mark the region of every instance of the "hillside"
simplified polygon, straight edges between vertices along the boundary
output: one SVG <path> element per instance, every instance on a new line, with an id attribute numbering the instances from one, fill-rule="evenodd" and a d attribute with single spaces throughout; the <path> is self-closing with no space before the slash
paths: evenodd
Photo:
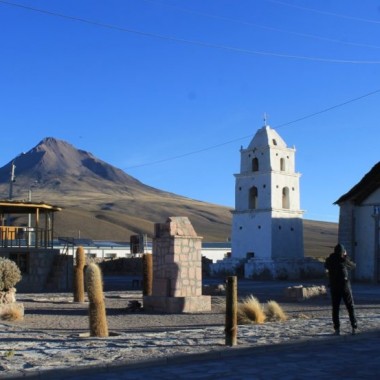
<path id="1" fill-rule="evenodd" d="M 55 231 L 57 236 L 81 237 L 99 240 L 128 241 L 131 234 L 144 233 L 151 237 L 153 233 L 154 223 L 162 223 L 170 216 L 188 216 L 197 232 L 206 241 L 226 241 L 230 236 L 230 232 L 232 216 L 229 208 L 191 199 L 156 189 L 140 182 L 120 169 L 114 167 L 85 151 L 77 149 L 69 143 L 50 137 L 44 139 L 36 146 L 16 159 L 16 181 L 13 185 L 13 199 L 28 199 L 28 190 L 31 189 L 33 202 L 41 201 L 57 205 L 64 209 L 55 216 Z M 326 255 L 336 243 L 337 235 L 337 225 L 333 223 L 319 222 L 304 220 L 304 231 L 306 255 Z M 3 199 L 8 199 L 11 162 L 0 169 L 0 191 Z"/>

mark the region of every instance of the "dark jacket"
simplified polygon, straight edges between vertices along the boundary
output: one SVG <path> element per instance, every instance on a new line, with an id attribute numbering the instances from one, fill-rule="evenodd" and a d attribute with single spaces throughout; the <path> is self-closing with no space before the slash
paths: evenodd
<path id="1" fill-rule="evenodd" d="M 325 267 L 328 271 L 329 281 L 331 288 L 340 288 L 345 286 L 349 284 L 349 276 L 348 272 L 356 267 L 356 264 L 350 260 L 348 256 L 343 256 L 337 253 L 332 253 L 325 261 Z"/>

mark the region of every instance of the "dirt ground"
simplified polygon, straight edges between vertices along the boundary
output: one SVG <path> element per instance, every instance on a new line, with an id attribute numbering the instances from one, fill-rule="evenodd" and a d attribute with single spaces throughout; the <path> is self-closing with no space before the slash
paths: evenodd
<path id="1" fill-rule="evenodd" d="M 17 294 L 17 301 L 23 303 L 25 311 L 24 320 L 16 322 L 0 321 L 0 378 L 7 378 L 10 374 L 22 376 L 35 373 L 45 373 L 50 370 L 98 365 L 102 366 L 138 362 L 149 359 L 202 353 L 228 349 L 225 344 L 225 294 L 215 294 L 211 296 L 212 310 L 208 312 L 185 314 L 171 314 L 149 313 L 142 310 L 132 311 L 128 308 L 134 300 L 142 303 L 142 290 L 130 288 L 131 283 L 124 278 L 106 279 L 105 302 L 110 338 L 99 338 L 89 337 L 88 302 L 74 303 L 72 293 Z M 238 326 L 238 347 L 252 347 L 260 345 L 269 345 L 304 340 L 327 339 L 332 332 L 330 300 L 328 294 L 308 299 L 301 302 L 287 299 L 283 291 L 290 286 L 299 286 L 300 282 L 274 282 L 239 280 L 238 285 L 239 300 L 251 294 L 263 304 L 269 300 L 276 300 L 288 316 L 287 322 L 266 322 L 260 325 L 254 324 Z M 360 331 L 380 329 L 380 287 L 375 285 L 354 284 L 353 288 Z M 342 330 L 343 334 L 351 334 L 346 310 L 342 304 L 341 312 Z M 216 285 L 221 281 L 213 280 L 210 284 Z M 310 286 L 314 284 L 308 283 L 301 285 Z"/>

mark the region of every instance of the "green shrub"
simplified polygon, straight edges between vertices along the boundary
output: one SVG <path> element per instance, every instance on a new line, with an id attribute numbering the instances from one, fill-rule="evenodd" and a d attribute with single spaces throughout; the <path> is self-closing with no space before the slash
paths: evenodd
<path id="1" fill-rule="evenodd" d="M 14 287 L 22 278 L 21 273 L 18 267 L 14 261 L 1 257 L 0 258 L 0 291 L 6 291 Z"/>

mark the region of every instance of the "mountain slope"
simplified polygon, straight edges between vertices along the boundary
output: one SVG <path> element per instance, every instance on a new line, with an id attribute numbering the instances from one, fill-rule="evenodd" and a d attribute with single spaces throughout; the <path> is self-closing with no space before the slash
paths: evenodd
<path id="1" fill-rule="evenodd" d="M 35 147 L 16 159 L 16 181 L 13 186 L 13 199 L 28 199 L 28 190 L 31 186 L 33 201 L 43 201 L 61 206 L 64 210 L 56 215 L 56 233 L 62 236 L 80 236 L 95 239 L 104 239 L 128 241 L 130 234 L 142 233 L 153 234 L 154 223 L 163 222 L 170 216 L 188 216 L 199 235 L 204 237 L 207 241 L 226 240 L 230 233 L 231 212 L 228 208 L 186 198 L 145 185 L 133 177 L 95 157 L 91 153 L 76 149 L 69 143 L 49 137 L 44 139 Z M 11 162 L 0 169 L 0 191 L 7 199 Z"/>
<path id="2" fill-rule="evenodd" d="M 50 137 L 43 140 L 28 152 L 16 158 L 16 181 L 13 185 L 13 199 L 28 199 L 28 190 L 31 189 L 33 201 L 51 203 L 62 207 L 63 211 L 55 215 L 55 235 L 87 238 L 98 240 L 129 241 L 130 234 L 145 233 L 152 237 L 155 223 L 162 223 L 170 216 L 188 216 L 199 236 L 203 237 L 205 241 L 226 241 L 230 236 L 232 216 L 229 208 L 217 205 L 194 200 L 148 186 L 122 171 L 97 158 L 90 153 L 76 148 L 66 142 Z M 309 256 L 326 255 L 337 242 L 337 224 L 304 220 L 305 254 Z M 11 161 L 0 170 L 0 198 L 8 199 Z M 26 219 L 17 222 L 26 224 Z"/>

